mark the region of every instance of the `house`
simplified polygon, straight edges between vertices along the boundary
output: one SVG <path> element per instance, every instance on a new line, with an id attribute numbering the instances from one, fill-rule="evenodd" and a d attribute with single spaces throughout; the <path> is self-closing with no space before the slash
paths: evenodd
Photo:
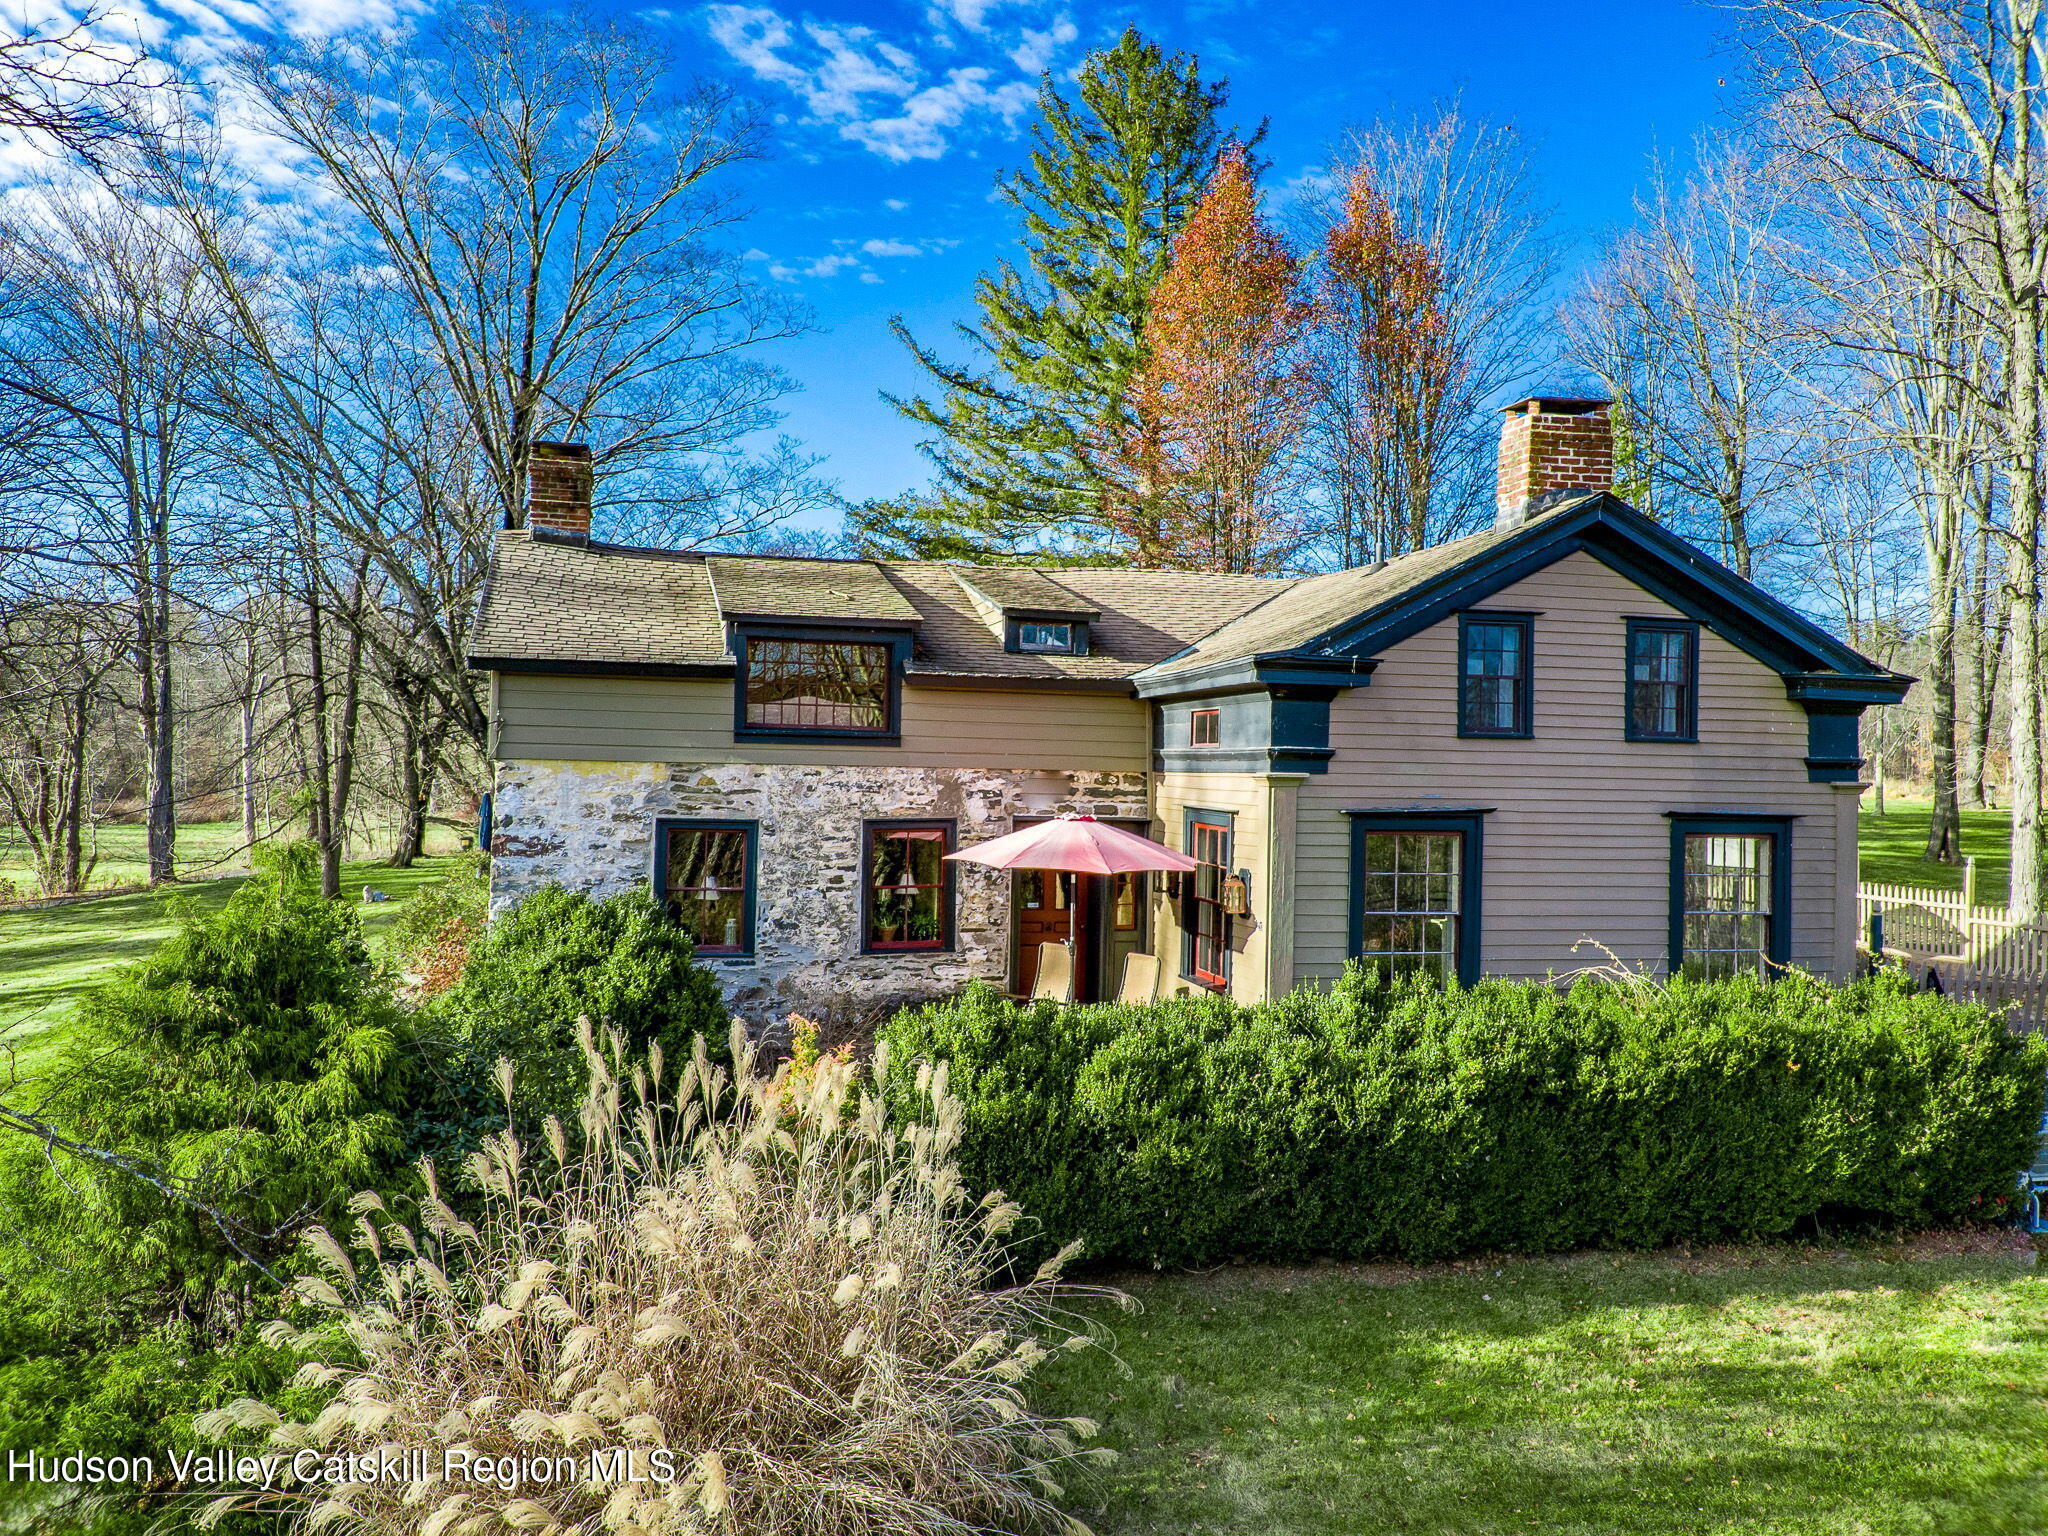
<path id="1" fill-rule="evenodd" d="M 588 451 L 538 444 L 526 526 L 500 533 L 471 663 L 489 672 L 495 772 L 492 897 L 500 906 L 549 881 L 602 893 L 648 882 L 693 930 L 739 1013 L 762 1020 L 791 1005 L 874 1007 L 980 979 L 1025 984 L 1039 941 L 1068 934 L 1067 882 L 945 862 L 943 854 L 1070 809 L 1138 828 L 1202 861 L 1195 876 L 1085 882 L 1099 938 L 1079 960 L 1085 987 L 1110 988 L 1126 952 L 1159 953 L 1164 990 L 1207 988 L 1250 1001 L 1335 977 L 1354 956 L 1443 975 L 1545 977 L 1604 960 L 1714 972 L 1779 963 L 1844 974 L 1854 954 L 1859 715 L 1910 685 L 1611 495 L 1611 435 L 1604 401 L 1532 398 L 1506 412 L 1493 528 L 1379 564 L 1295 579 L 1098 568 L 986 568 L 932 562 L 782 558 L 615 547 L 591 540 Z"/>

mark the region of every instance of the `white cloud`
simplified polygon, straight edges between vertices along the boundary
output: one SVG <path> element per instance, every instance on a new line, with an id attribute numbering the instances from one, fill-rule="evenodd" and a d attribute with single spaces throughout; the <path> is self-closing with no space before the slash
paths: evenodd
<path id="1" fill-rule="evenodd" d="M 1045 71 L 1062 48 L 1078 39 L 1078 27 L 1063 15 L 1048 30 L 1023 29 L 1022 40 L 1008 55 L 1020 70 L 1029 75 L 1036 75 Z"/>
<path id="2" fill-rule="evenodd" d="M 794 282 L 805 278 L 822 279 L 834 277 L 844 269 L 861 267 L 860 258 L 851 254 L 838 253 L 825 255 L 797 264 L 773 262 L 766 269 L 769 277 L 778 282 Z"/>
<path id="3" fill-rule="evenodd" d="M 938 0 L 929 13 L 935 23 L 950 19 L 968 30 L 977 32 L 986 30 L 985 16 L 1006 0 Z"/>
<path id="4" fill-rule="evenodd" d="M 997 80 L 995 67 L 978 65 L 947 69 L 936 84 L 916 57 L 868 27 L 806 21 L 796 25 L 768 6 L 720 3 L 703 12 L 712 39 L 758 80 L 781 86 L 801 100 L 812 122 L 836 126 L 839 136 L 897 163 L 938 158 L 948 151 L 953 131 L 992 123 L 1007 131 L 1034 100 L 1035 90 L 1027 80 Z M 1079 34 L 1064 17 L 1046 32 L 1023 31 L 1006 53 L 1010 62 L 1044 60 Z M 978 33 L 986 32 L 985 16 L 1003 0 L 944 0 L 943 15 Z"/>
<path id="5" fill-rule="evenodd" d="M 883 206 L 892 211 L 900 212 L 906 210 L 910 205 L 908 201 L 901 199 L 892 198 L 884 200 Z"/>
<path id="6" fill-rule="evenodd" d="M 876 257 L 911 257 L 923 255 L 922 247 L 894 239 L 874 238 L 863 242 L 860 249 L 868 255 Z"/>
<path id="7" fill-rule="evenodd" d="M 871 271 L 863 271 L 860 275 L 860 281 L 864 284 L 880 284 L 884 281 L 879 275 Z"/>

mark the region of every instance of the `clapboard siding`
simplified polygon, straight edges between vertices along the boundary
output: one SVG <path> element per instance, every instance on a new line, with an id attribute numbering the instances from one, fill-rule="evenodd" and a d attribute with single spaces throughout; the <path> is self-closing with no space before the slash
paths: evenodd
<path id="1" fill-rule="evenodd" d="M 886 765 L 967 769 L 1144 773 L 1149 767 L 1149 713 L 1136 699 L 1096 694 L 914 688 L 902 690 L 902 745 L 735 743 L 732 730 L 733 684 L 727 681 L 608 678 L 499 673 L 497 755 L 503 759 L 555 759 L 585 761 Z"/>
<path id="2" fill-rule="evenodd" d="M 1257 908 L 1259 895 L 1269 890 L 1269 788 L 1264 778 L 1235 774 L 1162 774 L 1155 778 L 1154 802 L 1162 839 L 1171 847 L 1186 853 L 1185 813 L 1189 808 L 1233 813 L 1232 869 L 1247 873 Z M 1263 999 L 1267 982 L 1267 924 L 1254 918 L 1237 918 L 1231 924 L 1230 994 L 1243 1002 Z M 1193 987 L 1181 980 L 1182 934 L 1178 911 L 1162 897 L 1155 911 L 1156 952 L 1161 956 L 1162 991 L 1168 993 Z"/>
<path id="3" fill-rule="evenodd" d="M 1669 811 L 1723 810 L 1793 816 L 1793 960 L 1831 972 L 1845 961 L 1841 870 L 1850 867 L 1855 794 L 1806 779 L 1807 721 L 1778 676 L 1710 631 L 1701 638 L 1698 744 L 1628 743 L 1623 734 L 1625 617 L 1676 615 L 1668 606 L 1587 555 L 1576 554 L 1503 591 L 1481 606 L 1534 611 L 1534 738 L 1526 740 L 1469 740 L 1456 737 L 1457 620 L 1450 619 L 1386 651 L 1370 685 L 1341 694 L 1332 708 L 1330 773 L 1305 780 L 1298 799 L 1296 974 L 1327 979 L 1342 968 L 1347 944 L 1350 860 L 1347 810 L 1427 805 L 1494 807 L 1485 822 L 1482 963 L 1488 974 L 1539 976 L 1605 961 L 1597 950 L 1572 948 L 1580 938 L 1598 941 L 1632 964 L 1662 965 L 1668 950 Z"/>

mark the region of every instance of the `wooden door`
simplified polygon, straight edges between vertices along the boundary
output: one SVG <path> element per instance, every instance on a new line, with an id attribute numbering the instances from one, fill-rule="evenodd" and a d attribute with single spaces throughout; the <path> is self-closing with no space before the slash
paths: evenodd
<path id="1" fill-rule="evenodd" d="M 1070 937 L 1073 876 L 1049 871 L 1017 870 L 1013 876 L 1016 904 L 1017 966 L 1017 992 L 1028 997 L 1035 982 L 1040 943 L 1065 941 Z"/>

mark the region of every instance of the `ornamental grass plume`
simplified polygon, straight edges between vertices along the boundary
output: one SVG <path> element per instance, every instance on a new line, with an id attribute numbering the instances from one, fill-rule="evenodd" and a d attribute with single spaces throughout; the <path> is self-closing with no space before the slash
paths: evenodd
<path id="1" fill-rule="evenodd" d="M 502 1132 L 472 1159 L 482 1204 L 467 1220 L 441 1199 L 429 1166 L 416 1224 L 407 1226 L 374 1193 L 357 1196 L 350 1242 L 319 1229 L 305 1245 L 319 1272 L 299 1279 L 295 1295 L 328 1318 L 310 1329 L 274 1322 L 267 1336 L 309 1353 L 296 1385 L 331 1393 L 318 1415 L 296 1422 L 249 1399 L 199 1420 L 201 1432 L 227 1439 L 266 1429 L 271 1454 L 393 1458 L 406 1475 L 292 1483 L 283 1495 L 300 1528 L 445 1536 L 508 1530 L 658 1536 L 937 1536 L 994 1531 L 1086 1531 L 1054 1506 L 1065 1471 L 1107 1452 L 1082 1449 L 1092 1423 L 1035 1415 L 1022 1387 L 1051 1352 L 1094 1342 L 1068 1311 L 1055 1259 L 1022 1284 L 1002 1285 L 1018 1208 L 998 1196 L 970 1201 L 953 1162 L 962 1116 L 941 1068 L 918 1070 L 923 1113 L 906 1127 L 891 1126 L 870 1068 L 829 1057 L 766 1076 L 737 1029 L 730 1075 L 699 1047 L 671 1096 L 657 1052 L 644 1067 L 623 1068 L 617 1042 L 597 1050 L 586 1022 L 578 1032 L 592 1072 L 578 1135 L 551 1119 L 538 1147 Z M 480 1457 L 538 1468 L 485 1482 L 462 1474 Z M 208 1506 L 214 1520 L 252 1501 L 236 1496 Z"/>

